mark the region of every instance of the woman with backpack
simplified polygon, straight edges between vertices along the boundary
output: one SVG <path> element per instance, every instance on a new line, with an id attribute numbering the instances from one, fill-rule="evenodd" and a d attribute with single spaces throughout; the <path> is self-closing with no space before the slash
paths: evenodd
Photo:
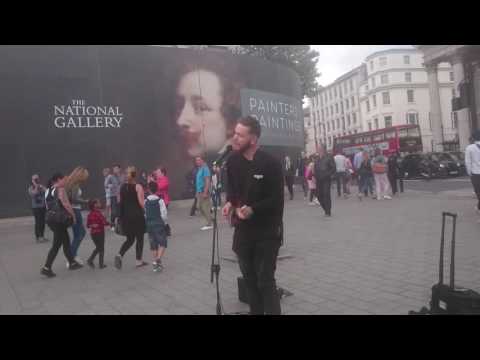
<path id="1" fill-rule="evenodd" d="M 74 260 L 71 252 L 69 234 L 67 230 L 69 226 L 75 223 L 75 215 L 65 190 L 65 184 L 66 178 L 62 174 L 58 173 L 52 176 L 49 182 L 46 194 L 47 218 L 47 224 L 53 233 L 53 241 L 52 246 L 48 254 L 45 265 L 41 270 L 41 274 L 50 278 L 57 276 L 51 268 L 61 246 L 68 261 L 68 265 L 69 270 L 75 270 L 83 267 Z"/>

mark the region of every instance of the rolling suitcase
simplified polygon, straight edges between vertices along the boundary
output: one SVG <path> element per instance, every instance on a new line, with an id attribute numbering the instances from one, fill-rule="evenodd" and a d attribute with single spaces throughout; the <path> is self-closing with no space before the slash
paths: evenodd
<path id="1" fill-rule="evenodd" d="M 480 314 L 480 294 L 474 290 L 457 287 L 455 287 L 455 235 L 457 214 L 442 212 L 442 228 L 440 252 L 439 277 L 439 282 L 432 287 L 432 295 L 430 305 L 430 314 Z M 453 219 L 450 268 L 450 284 L 446 285 L 443 281 L 444 273 L 444 258 L 445 236 L 445 224 L 447 216 Z"/>

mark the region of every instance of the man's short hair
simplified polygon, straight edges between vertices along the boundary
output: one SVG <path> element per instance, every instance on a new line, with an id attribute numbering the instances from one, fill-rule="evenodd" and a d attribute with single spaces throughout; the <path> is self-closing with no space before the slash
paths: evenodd
<path id="1" fill-rule="evenodd" d="M 241 117 L 238 121 L 238 123 L 244 126 L 249 128 L 249 132 L 254 135 L 256 135 L 259 139 L 261 135 L 261 126 L 259 122 L 255 117 L 251 116 L 247 116 L 245 117 Z"/>

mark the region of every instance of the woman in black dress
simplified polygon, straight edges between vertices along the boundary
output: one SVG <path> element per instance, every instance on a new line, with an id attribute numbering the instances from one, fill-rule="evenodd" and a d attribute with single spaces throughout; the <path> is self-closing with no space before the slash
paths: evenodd
<path id="1" fill-rule="evenodd" d="M 120 202 L 119 206 L 120 212 L 120 220 L 126 240 L 122 245 L 118 254 L 115 258 L 115 267 L 120 270 L 122 266 L 122 258 L 136 240 L 136 263 L 137 269 L 148 264 L 142 260 L 144 239 L 146 228 L 144 213 L 144 192 L 142 186 L 136 183 L 136 169 L 130 166 L 127 170 L 127 182 L 123 184 L 120 190 Z"/>

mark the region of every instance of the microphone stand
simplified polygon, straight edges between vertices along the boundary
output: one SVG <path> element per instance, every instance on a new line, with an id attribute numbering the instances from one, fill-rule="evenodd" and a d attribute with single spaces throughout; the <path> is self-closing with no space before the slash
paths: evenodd
<path id="1" fill-rule="evenodd" d="M 213 216 L 213 223 L 212 246 L 211 269 L 211 275 L 210 280 L 213 284 L 215 274 L 216 297 L 217 301 L 216 306 L 216 315 L 224 315 L 223 307 L 222 305 L 219 286 L 220 263 L 219 246 L 218 219 L 217 215 L 218 211 L 218 195 L 221 199 L 221 194 L 219 194 L 219 188 L 220 180 L 217 173 L 217 181 L 214 189 L 212 186 L 214 193 Z M 220 168 L 223 171 L 224 162 Z M 215 259 L 215 254 L 216 256 L 216 262 Z"/>

